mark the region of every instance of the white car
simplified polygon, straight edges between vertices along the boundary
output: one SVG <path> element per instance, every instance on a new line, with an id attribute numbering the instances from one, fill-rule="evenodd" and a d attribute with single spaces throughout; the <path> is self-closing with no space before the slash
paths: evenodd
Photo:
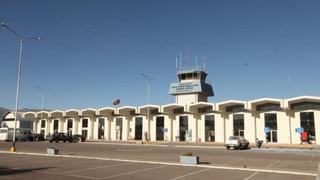
<path id="1" fill-rule="evenodd" d="M 229 150 L 232 146 L 235 149 L 247 149 L 249 146 L 249 141 L 248 141 L 244 138 L 240 136 L 230 136 L 228 140 L 225 143 L 225 147 Z"/>

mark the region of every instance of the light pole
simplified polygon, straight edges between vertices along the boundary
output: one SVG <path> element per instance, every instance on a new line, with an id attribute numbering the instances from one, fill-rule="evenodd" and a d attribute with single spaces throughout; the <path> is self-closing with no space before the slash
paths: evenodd
<path id="1" fill-rule="evenodd" d="M 15 141 L 16 143 L 16 125 L 18 119 L 19 121 L 18 108 L 19 100 L 20 82 L 21 72 L 23 56 L 23 43 L 24 41 L 33 39 L 36 40 L 41 40 L 41 38 L 39 37 L 26 37 L 28 38 L 23 37 L 20 35 L 6 24 L 3 22 L 1 22 L 0 25 L 11 32 L 12 33 L 18 38 L 20 45 L 19 56 L 18 73 L 17 82 L 16 93 L 15 112 L 14 129 L 13 138 L 13 142 L 12 146 L 10 150 L 12 152 L 16 152 Z"/>
<path id="2" fill-rule="evenodd" d="M 147 81 L 147 98 L 148 104 L 147 111 L 147 115 L 148 129 L 148 133 L 147 131 L 148 135 L 147 136 L 149 135 L 150 127 L 150 121 L 149 123 L 150 119 L 149 120 L 150 112 L 150 105 L 149 107 L 150 103 L 150 86 L 152 78 L 151 78 L 145 74 L 141 74 L 141 76 L 143 76 Z M 146 137 L 146 140 L 148 140 L 148 137 Z"/>

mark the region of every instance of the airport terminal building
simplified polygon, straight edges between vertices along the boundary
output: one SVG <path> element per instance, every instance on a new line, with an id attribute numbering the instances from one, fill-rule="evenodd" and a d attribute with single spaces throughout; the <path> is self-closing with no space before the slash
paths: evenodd
<path id="1" fill-rule="evenodd" d="M 175 103 L 162 105 L 154 105 L 150 104 L 138 107 L 132 106 L 106 107 L 98 109 L 86 108 L 88 109 L 71 109 L 64 111 L 56 110 L 49 112 L 45 111 L 37 112 L 26 112 L 22 114 L 22 118 L 31 120 L 33 123 L 33 128 L 37 133 L 46 134 L 57 132 L 61 132 L 86 135 L 87 139 L 111 141 L 158 141 L 191 142 L 212 142 L 223 143 L 229 136 L 236 135 L 243 136 L 253 144 L 256 138 L 261 139 L 270 143 L 289 144 L 300 144 L 301 141 L 300 134 L 301 129 L 308 133 L 309 137 L 313 143 L 320 144 L 320 97 L 308 96 L 302 96 L 286 99 L 263 98 L 248 101 L 230 100 L 222 102 L 214 103 L 207 102 L 209 96 L 214 96 L 212 86 L 206 82 L 206 78 L 207 74 L 205 70 L 193 69 L 177 71 L 178 82 L 170 85 L 169 93 L 175 96 Z"/>

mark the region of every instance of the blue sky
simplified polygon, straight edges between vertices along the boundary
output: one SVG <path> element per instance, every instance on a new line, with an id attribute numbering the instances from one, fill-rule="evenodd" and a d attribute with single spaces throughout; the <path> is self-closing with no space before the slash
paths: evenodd
<path id="1" fill-rule="evenodd" d="M 140 74 L 145 73 L 154 79 L 151 84 L 151 103 L 160 105 L 174 102 L 174 98 L 168 94 L 169 84 L 176 81 L 175 70 L 175 59 L 181 51 L 184 57 L 190 56 L 195 64 L 196 55 L 201 63 L 201 56 L 207 57 L 208 80 L 213 86 L 216 95 L 210 98 L 209 102 L 218 102 L 231 99 L 250 100 L 263 97 L 284 98 L 303 95 L 320 96 L 320 60 L 320 2 L 313 0 L 304 1 L 298 0 L 273 0 L 265 1 L 257 0 L 195 1 L 185 0 L 137 1 L 122 0 L 94 1 L 74 0 L 66 1 L 58 0 L 54 1 L 30 0 L 26 1 L 10 0 L 0 0 L 0 20 L 5 22 L 24 36 L 41 36 L 43 41 L 27 41 L 24 46 L 24 60 L 22 76 L 20 107 L 41 108 L 41 95 L 36 86 L 51 90 L 46 96 L 45 108 L 62 109 L 112 106 L 112 99 L 121 98 L 121 105 L 142 105 L 147 103 L 146 81 Z M 0 29 L 0 106 L 14 108 L 19 46 L 16 37 L 4 29 Z M 189 60 L 182 65 L 190 65 Z"/>

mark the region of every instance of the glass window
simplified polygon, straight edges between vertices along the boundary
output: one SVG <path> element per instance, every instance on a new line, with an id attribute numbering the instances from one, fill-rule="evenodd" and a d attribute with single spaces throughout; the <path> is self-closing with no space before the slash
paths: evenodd
<path id="1" fill-rule="evenodd" d="M 271 103 L 267 103 L 265 104 L 257 105 L 257 111 L 277 111 L 281 110 L 280 104 Z"/>
<path id="2" fill-rule="evenodd" d="M 234 136 L 244 136 L 244 115 L 242 114 L 234 114 L 233 117 L 233 126 Z"/>
<path id="3" fill-rule="evenodd" d="M 300 103 L 295 103 L 291 105 L 291 109 L 296 110 L 301 110 L 316 109 L 320 109 L 320 103 L 314 102 L 298 102 Z"/>
<path id="4" fill-rule="evenodd" d="M 87 128 L 88 126 L 88 119 L 82 119 L 82 126 L 83 128 Z"/>
<path id="5" fill-rule="evenodd" d="M 206 115 L 205 118 L 205 141 L 215 141 L 215 119 L 214 115 Z"/>
<path id="6" fill-rule="evenodd" d="M 314 139 L 315 137 L 315 128 L 314 117 L 314 113 L 312 112 L 301 112 L 300 115 L 300 119 L 301 127 L 303 127 L 305 132 L 307 132 L 312 136 L 313 136 Z"/>
<path id="7" fill-rule="evenodd" d="M 68 131 L 70 129 L 72 129 L 73 125 L 73 120 L 72 119 L 68 119 L 67 123 L 67 127 Z"/>
<path id="8" fill-rule="evenodd" d="M 265 127 L 269 127 L 271 131 L 272 130 L 277 130 L 277 114 L 275 113 L 265 113 Z"/>
<path id="9" fill-rule="evenodd" d="M 188 128 L 188 116 L 179 116 L 179 140 L 182 141 L 186 141 Z"/>
<path id="10" fill-rule="evenodd" d="M 41 128 L 45 128 L 46 121 L 45 120 L 41 120 Z"/>
<path id="11" fill-rule="evenodd" d="M 159 116 L 157 117 L 156 118 L 156 140 L 159 141 L 164 140 L 164 118 L 163 116 Z"/>
<path id="12" fill-rule="evenodd" d="M 52 130 L 57 131 L 58 131 L 59 124 L 59 120 L 54 120 L 54 129 Z"/>
<path id="13" fill-rule="evenodd" d="M 235 105 L 231 106 L 227 106 L 226 108 L 226 112 L 241 112 L 245 111 L 244 106 L 245 105 Z"/>
<path id="14" fill-rule="evenodd" d="M 135 140 L 142 140 L 142 135 L 143 125 L 143 121 L 142 117 L 136 117 L 135 120 Z"/>

